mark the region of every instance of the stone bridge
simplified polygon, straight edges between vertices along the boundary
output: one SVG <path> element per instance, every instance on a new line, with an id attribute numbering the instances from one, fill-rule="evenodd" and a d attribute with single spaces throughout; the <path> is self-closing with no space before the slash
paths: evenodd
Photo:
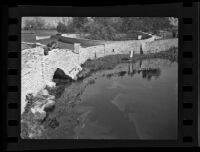
<path id="1" fill-rule="evenodd" d="M 53 76 L 57 68 L 62 69 L 66 74 L 70 76 L 74 79 L 76 79 L 76 75 L 81 69 L 80 65 L 88 59 L 92 59 L 102 57 L 107 55 L 116 54 L 126 54 L 132 50 L 136 53 L 140 52 L 141 45 L 144 52 L 145 53 L 163 51 L 168 49 L 172 47 L 178 47 L 178 39 L 161 40 L 155 41 L 151 38 L 147 40 L 120 41 L 118 41 L 90 47 L 84 48 L 76 44 L 74 46 L 74 50 L 64 49 L 55 49 L 49 52 L 49 54 L 45 56 L 44 51 L 42 47 L 38 47 L 30 49 L 22 50 L 21 73 L 21 113 L 24 113 L 24 108 L 26 104 L 25 98 L 28 93 L 35 95 L 47 85 L 52 82 Z"/>

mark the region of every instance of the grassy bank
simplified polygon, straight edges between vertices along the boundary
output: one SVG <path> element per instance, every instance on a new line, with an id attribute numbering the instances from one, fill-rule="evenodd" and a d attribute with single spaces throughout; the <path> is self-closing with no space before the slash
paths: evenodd
<path id="1" fill-rule="evenodd" d="M 102 70 L 112 69 L 119 64 L 124 62 L 128 62 L 129 58 L 129 55 L 127 54 L 118 54 L 116 55 L 111 55 L 99 58 L 95 60 L 90 60 L 90 59 L 85 62 L 85 63 L 81 65 L 83 69 L 78 75 L 78 76 L 80 79 L 84 79 L 86 77 L 90 75 L 94 72 Z M 169 50 L 156 53 L 145 54 L 139 55 L 141 54 L 135 54 L 132 60 L 134 61 L 132 62 L 136 62 L 139 60 L 154 58 L 168 59 L 169 60 L 173 62 L 177 61 L 178 59 L 178 49 L 176 48 L 172 48 Z"/>

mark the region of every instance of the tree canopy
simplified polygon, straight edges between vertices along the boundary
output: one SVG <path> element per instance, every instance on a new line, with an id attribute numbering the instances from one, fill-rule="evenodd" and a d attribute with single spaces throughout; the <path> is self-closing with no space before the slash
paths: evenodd
<path id="1" fill-rule="evenodd" d="M 121 34 L 121 33 L 125 33 L 127 34 L 137 32 L 139 31 L 155 33 L 160 30 L 177 30 L 177 25 L 178 20 L 177 18 L 169 17 L 62 17 L 58 19 L 57 26 L 56 28 L 59 33 L 77 33 L 82 34 L 86 33 L 90 35 L 90 38 L 95 39 L 101 39 L 110 40 L 117 39 L 117 36 Z M 26 19 L 24 25 L 25 23 L 24 29 L 27 30 L 31 29 L 32 30 L 40 29 L 44 29 L 48 28 L 48 26 L 45 22 L 44 18 L 40 17 L 35 17 L 35 18 L 27 20 Z"/>
<path id="2" fill-rule="evenodd" d="M 46 24 L 46 23 L 44 19 L 40 17 L 36 17 L 33 19 L 25 20 L 24 27 L 25 30 L 29 30 L 44 29 Z"/>

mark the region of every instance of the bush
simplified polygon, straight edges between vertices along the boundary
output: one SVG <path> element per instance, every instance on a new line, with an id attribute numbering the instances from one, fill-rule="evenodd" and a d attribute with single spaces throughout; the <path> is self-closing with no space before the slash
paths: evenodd
<path id="1" fill-rule="evenodd" d="M 95 23 L 92 25 L 91 25 L 89 30 L 90 32 L 90 37 L 88 37 L 92 39 L 103 40 L 113 40 L 117 38 L 116 33 L 116 31 L 111 25 L 105 26 L 103 24 Z"/>

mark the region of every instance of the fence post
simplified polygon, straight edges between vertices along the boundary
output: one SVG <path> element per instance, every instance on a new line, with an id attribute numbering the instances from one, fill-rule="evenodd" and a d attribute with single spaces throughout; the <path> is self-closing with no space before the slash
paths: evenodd
<path id="1" fill-rule="evenodd" d="M 74 53 L 78 54 L 78 60 L 77 58 L 78 61 L 77 61 L 79 65 L 79 56 L 80 43 L 74 43 Z"/>
<path id="2" fill-rule="evenodd" d="M 79 54 L 80 43 L 74 43 L 74 53 Z"/>
<path id="3" fill-rule="evenodd" d="M 133 50 L 131 50 L 130 53 L 130 57 L 132 60 L 133 56 Z"/>
<path id="4" fill-rule="evenodd" d="M 144 43 L 141 43 L 140 46 L 140 55 L 144 54 L 143 50 L 144 46 Z"/>
<path id="5" fill-rule="evenodd" d="M 94 59 L 95 58 L 96 59 L 97 58 L 96 51 L 95 49 Z"/>

